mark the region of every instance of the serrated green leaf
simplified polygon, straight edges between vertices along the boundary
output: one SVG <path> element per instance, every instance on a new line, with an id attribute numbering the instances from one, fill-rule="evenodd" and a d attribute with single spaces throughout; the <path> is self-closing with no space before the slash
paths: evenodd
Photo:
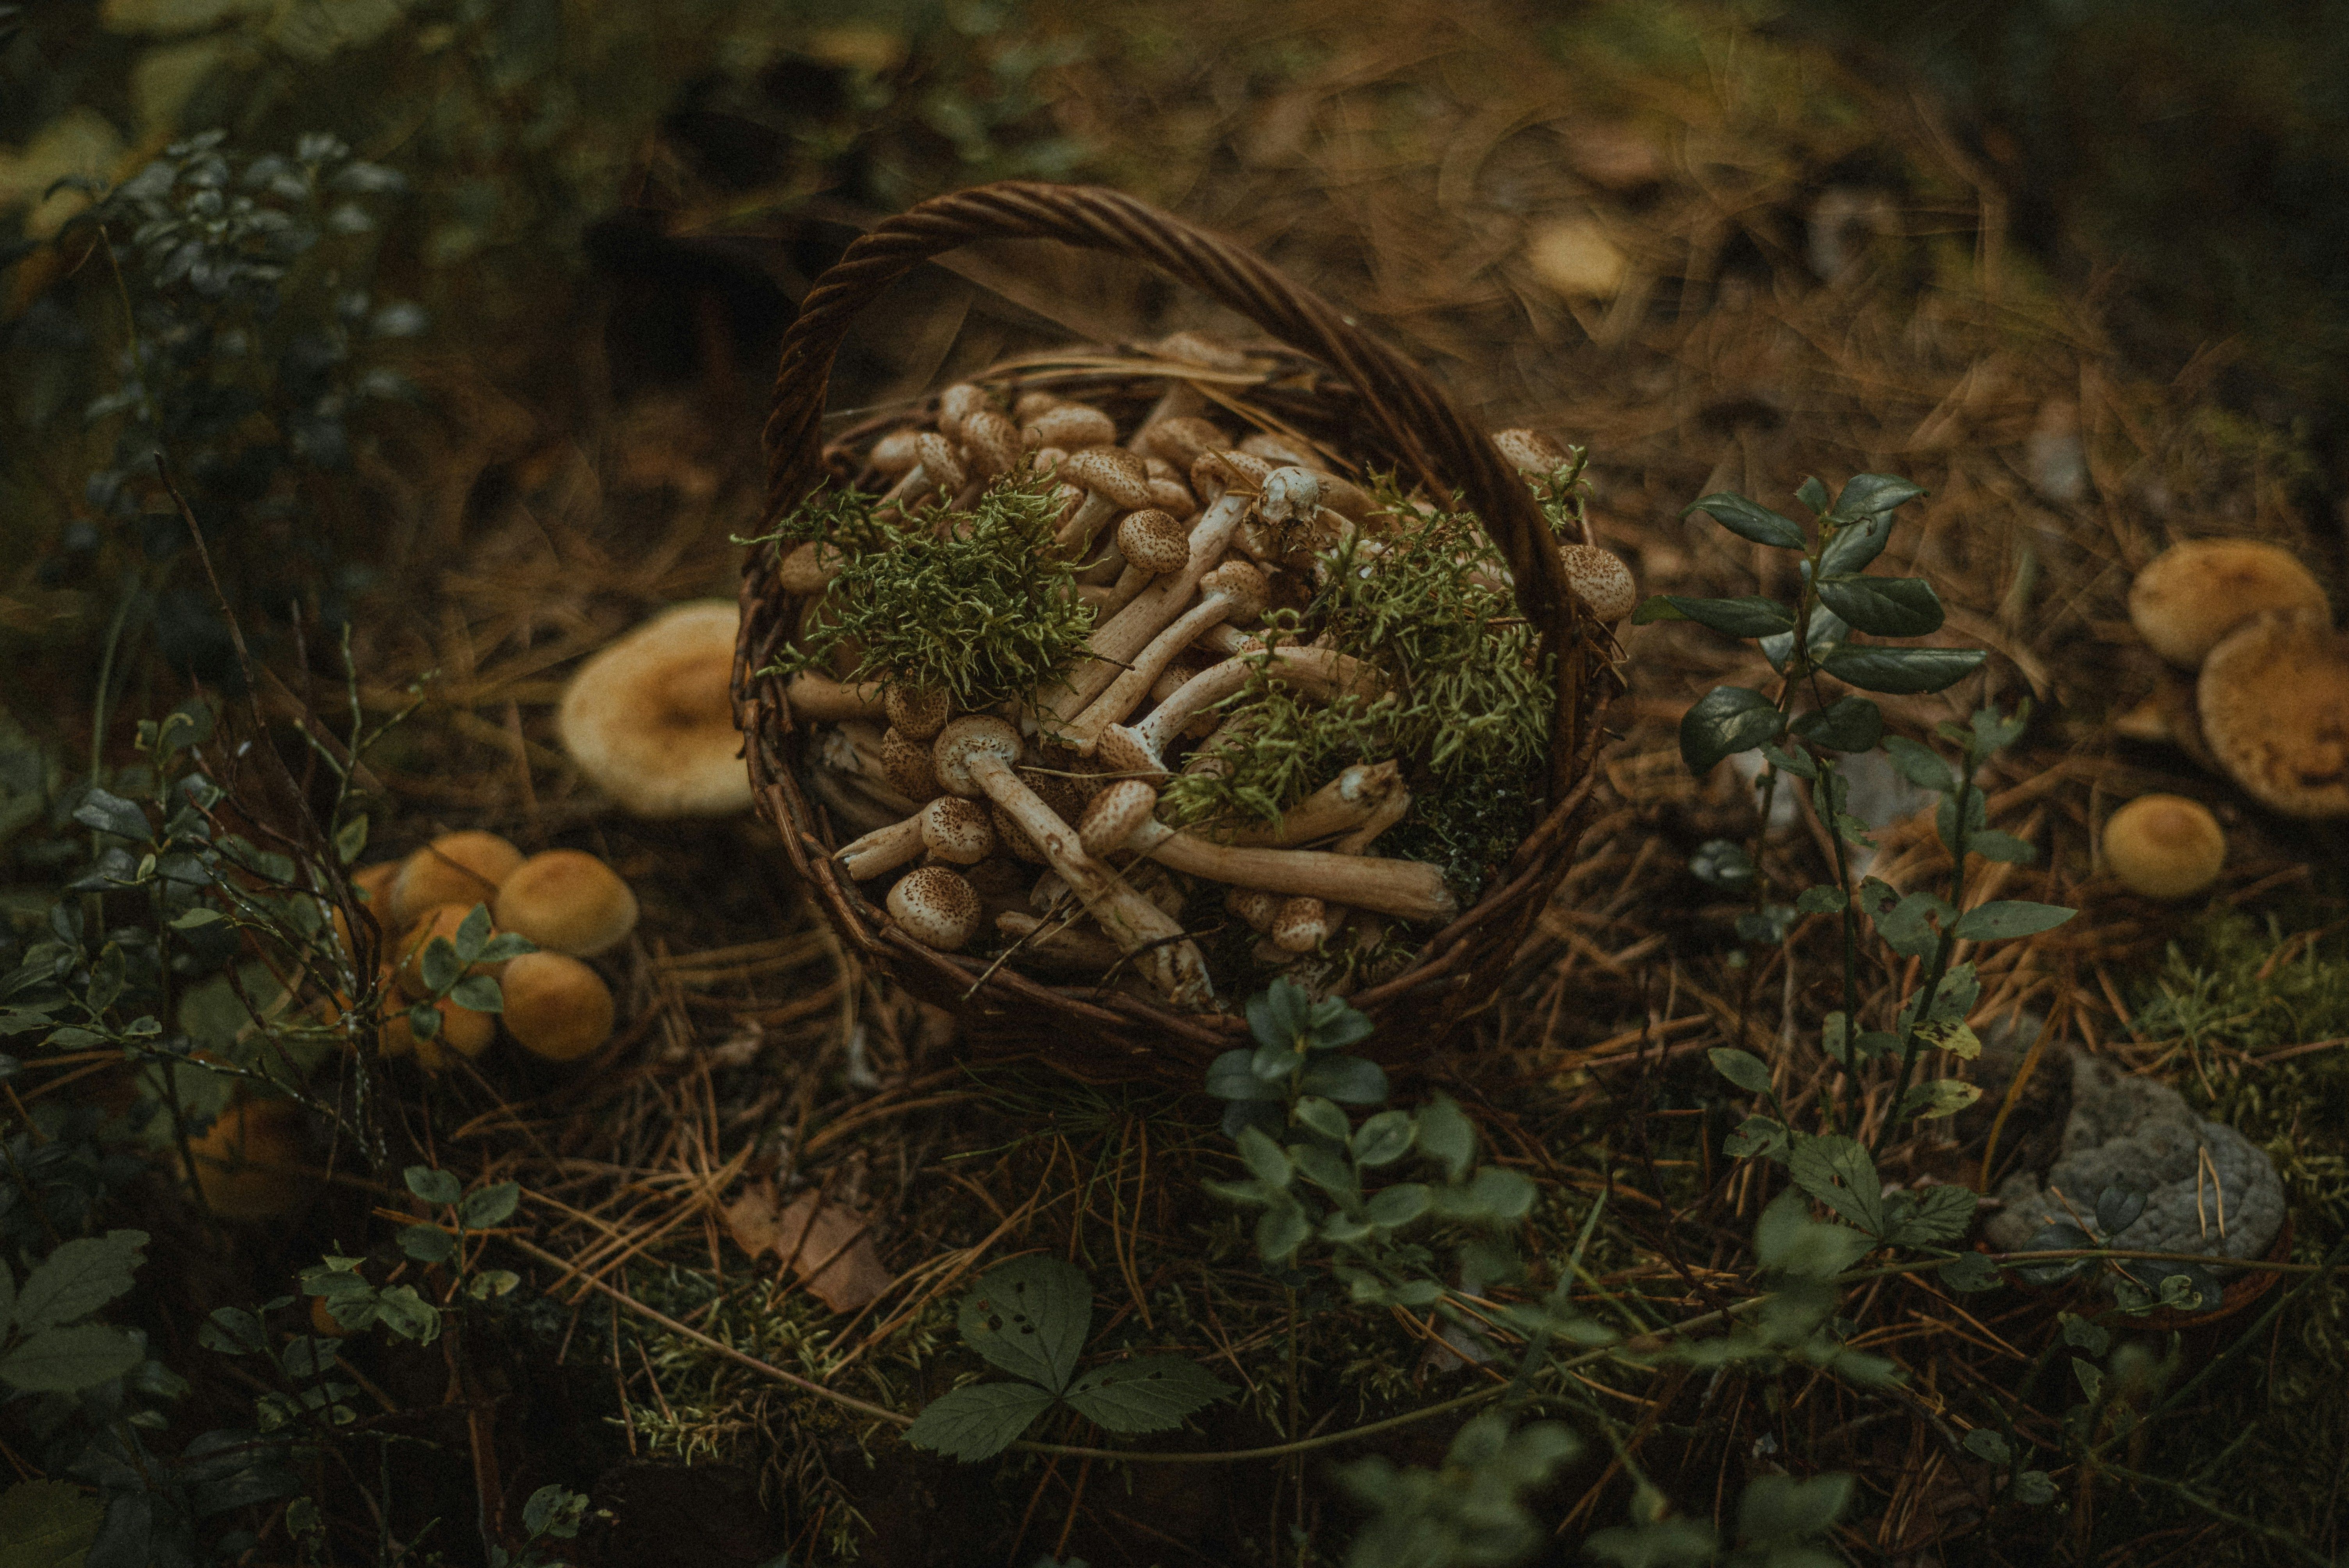
<path id="1" fill-rule="evenodd" d="M 1705 496 L 1684 510 L 1682 515 L 1702 511 L 1727 531 L 1754 542 L 1800 552 L 1808 550 L 1808 540 L 1803 530 L 1792 521 L 1742 496 L 1725 491 Z"/>
<path id="2" fill-rule="evenodd" d="M 1757 691 L 1737 686 L 1717 687 L 1687 709 L 1679 726 L 1679 741 L 1685 766 L 1701 777 L 1728 756 L 1756 748 L 1780 734 L 1785 722 L 1773 703 Z"/>
<path id="3" fill-rule="evenodd" d="M 47 1329 L 26 1337 L 0 1359 L 0 1382 L 28 1392 L 72 1392 L 101 1384 L 131 1369 L 142 1358 L 141 1342 L 124 1330 L 99 1323 Z"/>
<path id="4" fill-rule="evenodd" d="M 1885 1239 L 1889 1244 L 1911 1247 L 1935 1245 L 1961 1238 L 1971 1225 L 1979 1200 L 1971 1190 L 1951 1184 L 1937 1184 L 1911 1193 L 1914 1206 L 1902 1215 Z"/>
<path id="5" fill-rule="evenodd" d="M 1039 1255 L 1011 1260 L 989 1271 L 963 1299 L 957 1320 L 965 1341 L 991 1363 L 1057 1394 L 1068 1387 L 1091 1324 L 1093 1295 L 1084 1273 L 1062 1259 Z"/>
<path id="6" fill-rule="evenodd" d="M 1767 1095 L 1772 1092 L 1771 1072 L 1767 1066 L 1753 1054 L 1738 1048 L 1723 1047 L 1710 1049 L 1708 1058 L 1721 1075 L 1738 1087 L 1754 1094 Z"/>
<path id="7" fill-rule="evenodd" d="M 1756 1116 L 1748 1118 L 1724 1140 L 1723 1151 L 1731 1159 L 1760 1158 L 1782 1158 L 1789 1144 L 1787 1130 L 1783 1124 L 1771 1118 Z"/>
<path id="8" fill-rule="evenodd" d="M 1010 1446 L 1054 1401 L 1054 1395 L 1030 1383 L 980 1383 L 952 1390 L 925 1407 L 905 1433 L 907 1442 L 969 1463 L 990 1458 Z"/>
<path id="9" fill-rule="evenodd" d="M 144 1260 L 140 1253 L 150 1237 L 143 1230 L 113 1230 L 102 1237 L 69 1240 L 58 1246 L 31 1272 L 17 1293 L 13 1318 L 19 1332 L 28 1334 L 81 1318 L 132 1288 L 134 1272 Z"/>
<path id="10" fill-rule="evenodd" d="M 2000 900 L 1985 903 L 1963 913 L 1955 929 L 1961 939 L 1979 941 L 2009 940 L 2050 930 L 2069 921 L 2077 912 L 2074 909 L 2026 901 Z"/>
<path id="11" fill-rule="evenodd" d="M 1819 598 L 1856 630 L 1879 636 L 1911 637 L 1928 635 L 1940 628 L 1946 616 L 1943 606 L 1929 583 L 1919 578 L 1889 578 L 1857 574 L 1822 578 L 1818 585 Z"/>
<path id="12" fill-rule="evenodd" d="M 19 1482 L 0 1492 L 0 1568 L 81 1568 L 88 1549 L 94 1543 L 106 1513 L 100 1503 L 67 1482 L 36 1479 Z"/>
<path id="13" fill-rule="evenodd" d="M 1823 1135 L 1805 1139 L 1789 1154 L 1789 1174 L 1799 1188 L 1872 1236 L 1883 1235 L 1886 1219 L 1880 1180 L 1868 1151 L 1854 1140 L 1839 1135 Z"/>
<path id="14" fill-rule="evenodd" d="M 1162 1431 L 1179 1426 L 1185 1418 L 1233 1392 L 1230 1387 L 1191 1361 L 1176 1356 L 1150 1356 L 1096 1368 L 1080 1377 L 1067 1394 L 1067 1403 L 1080 1414 L 1112 1432 L 1131 1433 Z"/>
<path id="15" fill-rule="evenodd" d="M 1996 1288 L 2003 1283 L 1999 1267 L 1982 1253 L 1968 1252 L 1961 1253 L 1936 1272 L 1936 1277 L 1950 1289 L 1964 1293 L 1971 1293 Z"/>
<path id="16" fill-rule="evenodd" d="M 1819 665 L 1827 674 L 1862 689 L 1889 694 L 1914 695 L 1941 691 L 1979 669 L 1988 654 L 1981 649 L 1899 648 L 1846 644 L 1826 654 Z"/>

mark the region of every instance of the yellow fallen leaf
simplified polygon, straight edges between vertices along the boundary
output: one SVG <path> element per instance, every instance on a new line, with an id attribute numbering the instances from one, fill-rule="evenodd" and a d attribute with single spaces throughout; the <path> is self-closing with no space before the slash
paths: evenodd
<path id="1" fill-rule="evenodd" d="M 1528 238 L 1527 259 L 1536 275 L 1550 288 L 1567 298 L 1610 299 L 1621 289 L 1628 268 L 1628 258 L 1596 220 L 1586 217 L 1553 222 L 1535 230 Z"/>

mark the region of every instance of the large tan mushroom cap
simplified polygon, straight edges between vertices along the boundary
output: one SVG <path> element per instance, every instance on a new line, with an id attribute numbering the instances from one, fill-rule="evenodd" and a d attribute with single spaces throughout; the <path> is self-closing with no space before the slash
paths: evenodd
<path id="1" fill-rule="evenodd" d="M 2150 898 L 2178 899 L 2203 892 L 2215 882 L 2225 861 L 2225 837 L 2212 813 L 2199 802 L 2173 794 L 2149 794 L 2127 802 L 2106 821 L 2104 837 L 2105 858 L 2110 870 L 2131 891 Z"/>
<path id="2" fill-rule="evenodd" d="M 948 952 L 959 951 L 973 936 L 983 913 L 977 892 L 965 879 L 942 866 L 926 866 L 911 872 L 892 888 L 885 900 L 889 915 L 910 936 L 927 946 Z"/>
<path id="3" fill-rule="evenodd" d="M 731 712 L 730 684 L 740 610 L 732 601 L 710 600 L 678 605 L 635 629 L 588 660 L 574 676 L 557 712 L 562 744 L 588 778 L 630 813 L 647 818 L 723 815 L 748 810 L 752 795 Z"/>
<path id="4" fill-rule="evenodd" d="M 2229 634 L 2254 616 L 2271 610 L 2309 613 L 2329 624 L 2330 609 L 2321 585 L 2295 556 L 2276 545 L 2244 539 L 2205 539 L 2184 542 L 2163 552 L 2138 573 L 2129 591 L 2129 613 L 2137 632 L 2160 657 L 2182 668 L 2195 669 Z"/>
<path id="5" fill-rule="evenodd" d="M 391 882 L 388 912 L 378 911 L 378 922 L 388 934 L 409 927 L 428 911 L 442 904 L 488 903 L 507 876 L 523 862 L 523 852 L 504 838 L 484 831 L 464 831 L 439 836 L 402 862 Z"/>
<path id="6" fill-rule="evenodd" d="M 598 858 L 582 851 L 557 849 L 530 858 L 502 885 L 492 911 L 497 929 L 523 936 L 539 947 L 582 957 L 600 954 L 624 940 L 636 923 L 639 909 L 635 895 L 623 880 Z"/>
<path id="7" fill-rule="evenodd" d="M 1577 543 L 1562 546 L 1561 554 L 1569 583 L 1601 622 L 1612 624 L 1629 616 L 1638 604 L 1637 586 L 1628 567 L 1617 555 L 1596 546 Z"/>
<path id="8" fill-rule="evenodd" d="M 2278 811 L 2302 818 L 2349 817 L 2349 638 L 2314 619 L 2271 612 L 2238 629 L 2212 650 L 2200 670 L 2196 704 L 2206 740 L 2223 769 L 2251 795 Z"/>
<path id="9" fill-rule="evenodd" d="M 508 962 L 502 981 L 504 1026 L 519 1046 L 539 1057 L 555 1061 L 574 1061 L 596 1050 L 611 1037 L 616 1016 L 615 1001 L 607 985 L 592 967 L 567 954 L 543 951 L 521 955 Z"/>

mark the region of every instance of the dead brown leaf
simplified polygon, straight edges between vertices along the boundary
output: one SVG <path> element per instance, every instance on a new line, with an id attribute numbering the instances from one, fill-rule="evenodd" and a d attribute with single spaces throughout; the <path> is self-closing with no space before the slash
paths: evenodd
<path id="1" fill-rule="evenodd" d="M 847 1208 L 824 1202 L 821 1193 L 809 1190 L 781 1208 L 772 1184 L 760 1183 L 748 1190 L 720 1215 L 731 1238 L 753 1260 L 771 1251 L 785 1259 L 796 1277 L 833 1312 L 852 1312 L 868 1304 L 888 1287 L 894 1277 L 883 1264 L 871 1239 L 868 1222 Z"/>

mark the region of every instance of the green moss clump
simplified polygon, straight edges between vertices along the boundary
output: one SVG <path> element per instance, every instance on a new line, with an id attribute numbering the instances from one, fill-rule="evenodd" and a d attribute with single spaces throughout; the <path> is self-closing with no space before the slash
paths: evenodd
<path id="1" fill-rule="evenodd" d="M 859 651 L 854 678 L 944 689 L 960 710 L 978 711 L 1008 700 L 1025 702 L 1081 652 L 1092 628 L 1093 612 L 1073 594 L 1073 567 L 1051 548 L 1059 502 L 1048 474 L 1023 474 L 999 480 L 967 515 L 932 505 L 895 520 L 877 511 L 872 497 L 822 490 L 786 519 L 770 539 L 781 542 L 824 541 L 843 552 L 842 567 L 793 649 L 776 666 L 786 675 L 822 665 L 843 645 Z"/>

